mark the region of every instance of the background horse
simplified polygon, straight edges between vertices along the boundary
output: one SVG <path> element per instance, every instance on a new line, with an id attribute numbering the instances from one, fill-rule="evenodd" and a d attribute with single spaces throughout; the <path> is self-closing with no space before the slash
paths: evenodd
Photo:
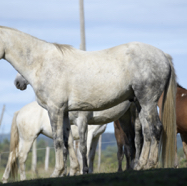
<path id="1" fill-rule="evenodd" d="M 125 154 L 126 160 L 126 170 L 128 170 L 133 169 L 134 163 L 133 161 L 135 157 L 135 145 L 134 141 L 135 135 L 134 123 L 135 117 L 135 106 L 132 102 L 131 105 L 127 111 L 122 117 L 115 121 L 114 122 L 114 130 L 115 136 L 117 143 L 118 150 L 117 154 L 118 164 L 118 172 L 122 172 L 122 161 L 124 157 L 124 153 Z"/>
<path id="2" fill-rule="evenodd" d="M 40 134 L 42 134 L 48 137 L 52 138 L 52 132 L 48 115 L 46 110 L 39 106 L 36 102 L 32 102 L 21 109 L 14 114 L 11 130 L 10 152 L 6 168 L 2 180 L 5 184 L 8 180 L 11 171 L 13 173 L 14 179 L 17 172 L 16 159 L 19 158 L 20 172 L 20 180 L 26 180 L 25 169 L 25 163 L 27 158 L 28 152 L 29 152 L 34 141 Z M 87 155 L 89 162 L 89 169 L 91 174 L 93 171 L 93 163 L 96 149 L 99 137 L 106 129 L 106 125 L 88 125 L 88 134 L 87 147 L 88 151 Z M 79 140 L 78 128 L 74 125 L 71 125 L 71 130 L 74 140 Z M 79 162 L 82 168 L 82 162 Z M 70 165 L 72 160 L 70 158 Z M 75 167 L 78 169 L 80 167 Z M 62 173 L 65 174 L 67 173 Z"/>
<path id="3" fill-rule="evenodd" d="M 187 90 L 183 87 L 181 85 L 177 84 L 176 101 L 176 133 L 180 133 L 183 145 L 183 150 L 187 160 L 187 105 Z M 116 129 L 118 126 L 116 137 L 118 145 L 118 152 L 120 152 L 120 155 L 118 155 L 118 166 L 121 167 L 122 161 L 123 158 L 119 158 L 124 156 L 123 155 L 124 152 L 120 150 L 122 148 L 123 142 L 127 142 L 125 143 L 126 147 L 128 144 L 128 140 L 124 134 L 124 132 L 119 124 L 119 121 L 115 121 L 115 123 L 113 124 L 117 125 L 117 127 L 114 127 L 116 134 Z M 162 103 L 163 95 L 159 98 L 158 104 L 160 116 L 161 118 Z M 175 163 L 175 167 L 179 166 L 178 165 L 177 156 L 177 147 L 176 149 L 176 154 Z M 124 137 L 122 138 L 117 137 L 120 135 L 124 135 Z"/>
<path id="4" fill-rule="evenodd" d="M 187 105 L 187 90 L 183 87 L 181 85 L 177 84 L 176 102 L 176 130 L 177 128 L 176 133 L 180 133 L 181 139 L 182 139 L 183 149 L 184 153 L 187 159 Z M 158 105 L 160 110 L 162 110 L 162 104 L 163 94 L 159 100 Z M 178 162 L 176 157 L 176 165 L 177 167 Z M 176 156 L 177 158 L 177 147 L 176 149 Z"/>
<path id="5" fill-rule="evenodd" d="M 143 130 L 144 141 L 141 154 L 139 159 L 135 166 L 136 170 L 153 167 L 157 164 L 160 138 L 163 142 L 162 147 L 164 167 L 173 167 L 174 149 L 175 138 L 173 138 L 175 131 L 175 110 L 172 106 L 175 102 L 176 83 L 175 79 L 173 66 L 162 51 L 150 45 L 134 42 L 99 51 L 90 52 L 82 51 L 66 45 L 60 45 L 46 42 L 14 29 L 4 27 L 0 27 L 0 57 L 8 61 L 32 86 L 37 98 L 38 103 L 48 111 L 52 128 L 55 150 L 55 160 L 56 158 L 55 170 L 51 176 L 57 176 L 61 174 L 64 169 L 63 154 L 63 144 L 70 145 L 73 143 L 69 136 L 70 127 L 68 111 L 96 111 L 110 108 L 126 100 L 132 100 L 136 97 L 139 108 L 139 116 Z M 163 108 L 163 123 L 165 135 L 161 138 L 162 125 L 158 116 L 157 109 L 157 102 L 163 91 L 165 92 L 163 104 L 168 105 Z M 87 121 L 81 119 L 82 126 L 86 132 Z M 165 118 L 167 112 L 171 116 Z M 167 131 L 165 126 L 171 129 Z"/>

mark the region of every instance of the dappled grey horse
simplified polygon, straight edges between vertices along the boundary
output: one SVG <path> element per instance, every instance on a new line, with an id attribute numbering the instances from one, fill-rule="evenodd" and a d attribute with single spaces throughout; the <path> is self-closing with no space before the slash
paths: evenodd
<path id="1" fill-rule="evenodd" d="M 0 29 L 0 57 L 8 61 L 30 84 L 35 92 L 38 103 L 48 111 L 52 128 L 55 148 L 55 154 L 56 158 L 55 169 L 52 176 L 56 176 L 60 175 L 64 168 L 63 155 L 63 144 L 67 145 L 73 142 L 69 140 L 70 123 L 69 122 L 68 111 L 97 111 L 107 109 L 127 100 L 133 101 L 136 97 L 136 102 L 139 112 L 139 116 L 142 127 L 144 142 L 139 160 L 135 166 L 137 170 L 147 167 L 153 167 L 157 164 L 160 138 L 162 141 L 162 149 L 165 167 L 173 167 L 175 144 L 175 115 L 175 103 L 176 83 L 173 66 L 162 51 L 150 45 L 137 42 L 128 43 L 104 50 L 91 52 L 82 51 L 66 45 L 60 45 L 51 43 L 41 40 L 17 30 L 1 26 Z M 157 102 L 162 92 L 165 92 L 163 104 L 165 104 L 163 111 L 161 124 L 157 111 Z M 83 126 L 87 127 L 85 120 L 80 120 Z M 162 126 L 164 126 L 163 136 L 161 139 Z M 165 119 L 166 113 L 170 116 Z M 63 137 L 63 129 L 65 130 Z"/>

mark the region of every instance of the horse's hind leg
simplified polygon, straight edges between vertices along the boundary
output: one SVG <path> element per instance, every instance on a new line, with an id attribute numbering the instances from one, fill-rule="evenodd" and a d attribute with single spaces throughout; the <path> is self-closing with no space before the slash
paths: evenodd
<path id="1" fill-rule="evenodd" d="M 144 139 L 143 141 L 143 145 L 140 157 L 138 162 L 139 163 L 135 165 L 135 169 L 138 170 L 145 168 L 151 168 L 155 167 L 157 163 L 158 159 L 158 147 L 160 139 L 162 129 L 162 125 L 159 119 L 157 111 L 157 105 L 156 103 L 151 105 L 150 104 L 144 105 L 142 103 L 141 108 L 141 110 L 139 114 L 139 118 L 142 126 L 142 131 Z M 149 159 L 148 163 L 147 163 L 148 158 Z"/>
<path id="2" fill-rule="evenodd" d="M 26 179 L 25 168 L 25 162 L 27 158 L 29 150 L 31 149 L 32 144 L 34 140 L 34 139 L 30 141 L 28 141 L 21 139 L 19 145 L 19 156 L 18 154 L 19 159 L 20 173 L 20 180 L 24 180 Z"/>
<path id="3" fill-rule="evenodd" d="M 132 103 L 131 106 L 119 120 L 121 128 L 120 127 L 120 132 L 123 137 L 124 153 L 125 153 L 126 161 L 126 170 L 128 170 L 132 168 L 132 162 L 134 159 L 135 152 L 134 141 L 134 135 L 135 137 L 134 131 L 134 127 L 132 121 L 132 115 L 131 111 Z"/>
<path id="4" fill-rule="evenodd" d="M 90 150 L 89 148 L 87 155 L 88 153 L 89 164 L 88 162 L 89 168 L 89 173 L 92 173 L 93 171 L 93 166 L 95 154 L 98 142 L 100 136 L 94 137 L 92 135 L 91 145 L 90 146 Z"/>
<path id="5" fill-rule="evenodd" d="M 10 176 L 11 166 L 11 161 L 15 161 L 16 160 L 12 160 L 12 152 L 10 152 L 8 160 L 5 171 L 4 172 L 2 179 L 2 183 L 7 183 L 8 182 L 9 174 Z"/>
<path id="6" fill-rule="evenodd" d="M 154 108 L 150 109 L 151 116 L 151 120 L 153 124 L 151 128 L 150 127 L 151 131 L 151 146 L 150 150 L 149 157 L 147 164 L 145 167 L 145 169 L 154 168 L 157 166 L 158 161 L 159 145 L 160 140 L 161 136 L 162 128 L 162 123 L 161 123 L 158 115 L 157 108 L 153 107 Z"/>
<path id="7" fill-rule="evenodd" d="M 135 120 L 134 118 L 135 137 L 135 141 L 134 139 L 135 143 L 135 150 L 136 148 L 135 153 L 136 151 L 135 156 L 134 165 L 136 165 L 138 163 L 142 148 L 143 144 L 142 128 L 139 117 L 139 115 L 136 110 Z"/>
<path id="8" fill-rule="evenodd" d="M 124 132 L 123 132 L 119 122 L 119 120 L 115 120 L 117 121 L 114 121 L 114 126 L 115 136 L 117 143 L 118 151 L 117 151 L 118 167 L 118 172 L 122 172 L 122 161 L 124 157 L 123 144 L 124 146 L 124 140 L 123 138 Z"/>

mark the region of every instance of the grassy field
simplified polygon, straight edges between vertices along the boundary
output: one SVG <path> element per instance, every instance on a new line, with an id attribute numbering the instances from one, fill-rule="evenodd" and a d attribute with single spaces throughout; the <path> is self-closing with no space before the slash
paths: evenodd
<path id="1" fill-rule="evenodd" d="M 158 169 L 143 171 L 126 171 L 122 173 L 107 173 L 93 174 L 76 176 L 59 178 L 46 178 L 31 180 L 29 180 L 21 182 L 17 182 L 5 184 L 5 185 L 18 186 L 73 186 L 107 186 L 135 186 L 168 186 L 178 186 L 187 185 L 187 169 L 185 168 L 181 168 L 179 169 Z"/>
<path id="2" fill-rule="evenodd" d="M 95 186 L 105 185 L 109 186 L 112 185 L 119 186 L 124 185 L 126 186 L 131 185 L 135 186 L 140 185 L 144 186 L 148 185 L 152 186 L 157 185 L 161 186 L 172 185 L 170 186 L 177 185 L 187 185 L 187 170 L 185 167 L 187 166 L 187 162 L 183 152 L 182 147 L 178 152 L 179 165 L 180 169 L 158 169 L 143 171 L 131 171 L 120 173 L 116 173 L 117 169 L 117 156 L 116 158 L 117 147 L 109 147 L 104 151 L 102 151 L 101 164 L 100 170 L 98 172 L 97 165 L 98 159 L 97 152 L 95 157 L 94 166 L 94 174 L 74 176 L 73 177 L 53 178 L 49 178 L 54 168 L 54 155 L 52 154 L 49 156 L 52 158 L 48 172 L 44 171 L 44 163 L 45 151 L 38 151 L 38 161 L 36 174 L 31 171 L 31 152 L 29 155 L 26 165 L 26 172 L 27 180 L 22 182 L 15 182 L 11 179 L 9 179 L 9 183 L 4 185 L 8 185 L 17 186 L 19 185 L 24 186 L 56 186 L 61 185 L 66 186 L 66 185 L 70 186 L 77 185 L 75 186 L 81 185 L 79 186 L 85 185 L 90 186 L 97 185 Z M 3 154 L 5 155 L 0 157 L 2 158 L 0 169 L 0 180 L 1 180 L 7 161 L 7 154 Z M 125 168 L 125 161 L 123 161 L 123 171 Z"/>

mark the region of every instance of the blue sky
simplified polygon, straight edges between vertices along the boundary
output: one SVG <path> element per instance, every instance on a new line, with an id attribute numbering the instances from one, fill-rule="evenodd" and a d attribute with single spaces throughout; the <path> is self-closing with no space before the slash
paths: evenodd
<path id="1" fill-rule="evenodd" d="M 178 82 L 187 89 L 187 16 L 187 0 L 156 0 L 158 1 L 138 0 L 85 0 L 84 4 L 85 12 L 86 49 L 90 51 L 93 50 L 99 50 L 115 46 L 121 44 L 134 41 L 138 41 L 150 44 L 159 48 L 172 56 L 178 78 Z M 0 0 L 1 9 L 0 14 L 0 25 L 15 28 L 22 31 L 49 42 L 54 42 L 64 44 L 69 44 L 79 49 L 80 43 L 79 8 L 79 0 L 73 0 L 69 1 L 65 0 L 34 0 L 30 1 L 26 0 Z M 15 88 L 13 82 L 17 73 L 11 65 L 4 60 L 0 60 L 0 112 L 5 103 L 6 108 L 2 124 L 0 128 L 0 133 L 8 133 L 10 130 L 13 114 L 25 105 L 35 100 L 35 96 L 30 85 L 26 91 L 20 91 Z M 113 132 L 113 125 L 109 124 L 106 131 Z"/>

